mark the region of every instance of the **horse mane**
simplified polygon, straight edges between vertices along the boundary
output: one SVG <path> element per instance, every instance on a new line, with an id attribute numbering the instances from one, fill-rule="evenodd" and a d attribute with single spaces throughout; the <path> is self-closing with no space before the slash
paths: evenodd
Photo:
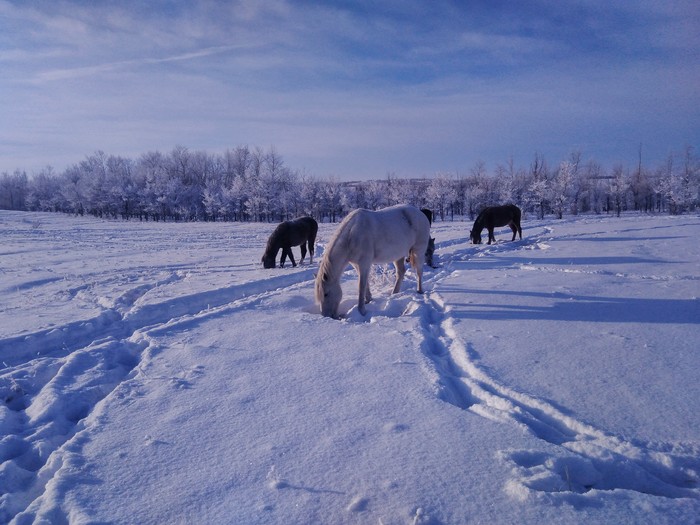
<path id="1" fill-rule="evenodd" d="M 267 242 L 265 251 L 264 256 L 271 256 L 275 254 L 275 252 L 281 248 L 281 243 L 280 239 L 287 224 L 286 222 L 282 222 L 277 226 L 269 237 Z"/>
<path id="2" fill-rule="evenodd" d="M 484 220 L 485 213 L 489 208 L 488 206 L 480 211 L 476 218 L 473 226 L 473 230 L 475 230 L 480 229 L 477 231 L 481 231 L 485 226 L 484 225 Z"/>
<path id="3" fill-rule="evenodd" d="M 323 257 L 322 258 L 318 270 L 318 275 L 322 276 L 322 280 L 328 282 L 333 282 L 339 278 L 343 271 L 344 273 L 345 267 L 340 265 L 334 264 L 335 253 L 345 238 L 352 222 L 351 218 L 355 216 L 360 210 L 354 210 L 343 220 L 330 239 Z M 321 289 L 317 285 L 316 289 L 316 299 L 320 301 L 323 298 Z M 317 280 L 317 284 L 321 282 Z"/>

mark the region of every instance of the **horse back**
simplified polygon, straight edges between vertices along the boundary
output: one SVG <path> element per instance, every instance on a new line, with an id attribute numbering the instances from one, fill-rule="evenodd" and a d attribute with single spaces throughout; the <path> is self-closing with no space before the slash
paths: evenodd
<path id="1" fill-rule="evenodd" d="M 412 249 L 424 254 L 429 241 L 430 231 L 430 223 L 426 215 L 417 208 L 406 205 L 398 205 L 373 212 L 366 210 L 357 210 L 356 219 L 358 223 L 353 230 L 357 232 L 362 232 L 366 239 L 364 244 L 373 246 L 372 254 L 374 262 L 392 262 L 404 256 Z"/>
<path id="2" fill-rule="evenodd" d="M 512 204 L 506 204 L 508 205 L 497 206 L 485 208 L 479 215 L 476 222 L 488 228 L 506 226 L 512 222 L 519 226 L 521 218 L 521 210 L 516 206 Z"/>
<path id="3" fill-rule="evenodd" d="M 308 241 L 315 242 L 315 238 L 318 230 L 318 225 L 316 220 L 311 217 L 302 217 L 281 224 L 280 227 L 284 226 L 284 237 L 290 246 L 298 246 Z"/>

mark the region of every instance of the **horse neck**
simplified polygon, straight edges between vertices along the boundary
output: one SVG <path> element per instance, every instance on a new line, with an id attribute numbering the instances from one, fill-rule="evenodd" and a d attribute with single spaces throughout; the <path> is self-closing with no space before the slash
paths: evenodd
<path id="1" fill-rule="evenodd" d="M 475 221 L 473 228 L 473 231 L 478 234 L 482 232 L 485 227 L 484 220 L 483 216 L 480 214 Z"/>
<path id="2" fill-rule="evenodd" d="M 271 257 L 276 255 L 282 246 L 278 235 L 274 235 L 269 238 L 266 247 L 265 252 L 265 256 Z"/>
<path id="3" fill-rule="evenodd" d="M 329 281 L 334 281 L 338 280 L 349 263 L 349 259 L 343 251 L 337 247 L 339 243 L 333 243 L 335 244 L 329 248 L 328 256 L 325 260 L 325 264 L 323 270 L 325 271 Z"/>
<path id="4" fill-rule="evenodd" d="M 327 252 L 327 256 L 323 258 L 319 272 L 325 272 L 330 282 L 338 280 L 349 263 L 350 259 L 347 248 L 347 243 L 345 237 L 349 229 L 347 222 L 340 227 L 328 246 Z"/>

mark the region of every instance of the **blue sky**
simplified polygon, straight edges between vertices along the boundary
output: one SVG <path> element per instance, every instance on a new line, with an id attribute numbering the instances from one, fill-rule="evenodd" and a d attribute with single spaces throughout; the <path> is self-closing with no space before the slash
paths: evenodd
<path id="1" fill-rule="evenodd" d="M 176 145 L 217 153 L 242 144 L 276 149 L 288 166 L 316 176 L 348 179 L 431 176 L 438 172 L 465 173 L 482 160 L 490 171 L 512 158 L 517 166 L 528 166 L 537 151 L 553 166 L 576 151 L 607 166 L 636 164 L 640 143 L 645 163 L 659 166 L 669 154 L 691 144 L 700 155 L 700 3 L 696 0 L 662 1 L 499 1 L 214 1 L 180 2 L 150 1 L 0 1 L 0 172 L 21 168 L 32 174 L 49 165 L 60 171 L 98 150 L 134 158 L 149 151 L 170 152 Z"/>

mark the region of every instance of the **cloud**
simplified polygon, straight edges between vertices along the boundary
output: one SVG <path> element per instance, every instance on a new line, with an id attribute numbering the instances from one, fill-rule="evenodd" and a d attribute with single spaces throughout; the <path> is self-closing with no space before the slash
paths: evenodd
<path id="1" fill-rule="evenodd" d="M 34 81 L 39 83 L 43 82 L 78 78 L 117 70 L 128 69 L 146 65 L 162 64 L 172 62 L 193 60 L 231 51 L 242 48 L 241 46 L 217 46 L 159 58 L 143 58 L 104 63 L 92 66 L 79 67 L 75 68 L 56 69 L 40 72 L 35 76 Z"/>

